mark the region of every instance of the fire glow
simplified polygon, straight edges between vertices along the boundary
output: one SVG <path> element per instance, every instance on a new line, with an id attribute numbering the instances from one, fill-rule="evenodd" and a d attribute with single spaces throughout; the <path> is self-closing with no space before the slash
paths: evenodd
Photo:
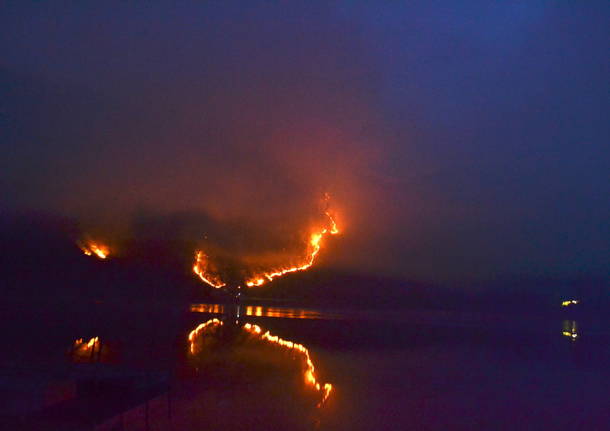
<path id="1" fill-rule="evenodd" d="M 188 337 L 189 343 L 189 349 L 191 354 L 195 354 L 195 340 L 199 335 L 201 333 L 207 328 L 211 326 L 222 325 L 222 321 L 218 319 L 214 318 L 207 321 L 199 325 L 193 330 L 189 333 Z"/>
<path id="2" fill-rule="evenodd" d="M 78 362 L 90 362 L 99 361 L 102 355 L 102 344 L 99 337 L 94 337 L 85 342 L 83 338 L 76 339 L 73 344 L 71 351 L 71 357 L 73 361 Z"/>
<path id="3" fill-rule="evenodd" d="M 313 265 L 318 254 L 321 248 L 321 244 L 324 237 L 329 234 L 334 235 L 339 233 L 339 230 L 335 221 L 327 210 L 325 213 L 329 220 L 329 226 L 316 231 L 311 234 L 308 244 L 307 257 L 304 262 L 298 265 L 274 270 L 255 275 L 247 280 L 245 284 L 249 287 L 261 286 L 266 282 L 289 273 L 307 270 Z"/>
<path id="4" fill-rule="evenodd" d="M 226 285 L 219 277 L 213 274 L 209 271 L 206 259 L 208 257 L 201 251 L 197 251 L 193 268 L 194 273 L 197 274 L 202 281 L 215 288 L 221 288 Z"/>
<path id="5" fill-rule="evenodd" d="M 328 221 L 326 226 L 316 229 L 310 234 L 304 258 L 300 263 L 293 266 L 287 266 L 267 271 L 256 273 L 247 277 L 245 283 L 247 287 L 255 287 L 260 286 L 276 278 L 286 274 L 300 271 L 304 271 L 312 267 L 322 246 L 323 239 L 328 235 L 334 235 L 340 232 L 336 222 L 328 209 L 323 212 Z M 199 250 L 195 254 L 195 260 L 193 266 L 193 272 L 205 283 L 215 288 L 221 288 L 226 286 L 226 284 L 219 275 L 213 273 L 210 269 L 208 262 L 208 256 L 203 251 Z M 326 193 L 324 200 L 327 206 L 330 198 Z"/>
<path id="6" fill-rule="evenodd" d="M 80 243 L 79 246 L 85 255 L 90 256 L 95 256 L 101 259 L 106 259 L 109 255 L 110 251 L 108 247 L 102 244 L 91 241 L 87 241 L 86 243 Z"/>
<path id="7" fill-rule="evenodd" d="M 272 334 L 268 331 L 263 332 L 260 326 L 247 323 L 241 328 L 251 335 L 264 341 L 288 350 L 297 354 L 303 360 L 304 366 L 304 383 L 314 389 L 321 394 L 321 398 L 316 407 L 321 407 L 329 397 L 333 387 L 330 383 L 320 384 L 317 380 L 315 374 L 315 367 L 309 353 L 308 349 L 301 344 L 286 340 Z M 190 332 L 188 337 L 190 354 L 196 354 L 196 338 L 201 335 L 208 328 L 215 326 L 220 326 L 224 323 L 218 319 L 211 319 L 197 326 L 194 330 Z"/>
<path id="8" fill-rule="evenodd" d="M 83 338 L 82 338 L 75 340 L 74 345 L 74 350 L 78 350 L 89 351 L 92 349 L 97 347 L 99 343 L 99 337 L 94 337 L 89 340 L 89 341 L 85 343 Z"/>

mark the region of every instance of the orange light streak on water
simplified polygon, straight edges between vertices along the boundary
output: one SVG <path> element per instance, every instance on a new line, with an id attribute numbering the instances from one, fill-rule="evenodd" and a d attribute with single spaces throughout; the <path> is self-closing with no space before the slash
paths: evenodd
<path id="1" fill-rule="evenodd" d="M 304 373 L 305 383 L 316 389 L 316 390 L 322 394 L 322 399 L 317 405 L 317 407 L 321 407 L 329 397 L 332 390 L 332 386 L 329 382 L 322 385 L 318 382 L 315 376 L 315 367 L 310 357 L 308 349 L 301 344 L 295 343 L 291 341 L 283 339 L 270 333 L 269 331 L 263 332 L 259 326 L 246 323 L 242 328 L 244 329 L 253 335 L 261 338 L 261 339 L 288 349 L 298 353 L 304 358 L 306 366 Z"/>
<path id="2" fill-rule="evenodd" d="M 189 345 L 189 349 L 191 354 L 195 354 L 195 340 L 199 335 L 201 333 L 207 328 L 214 325 L 221 325 L 224 323 L 218 319 L 214 318 L 207 321 L 199 325 L 193 330 L 189 333 L 188 337 Z"/>
<path id="3" fill-rule="evenodd" d="M 308 350 L 304 345 L 280 338 L 280 337 L 273 335 L 268 331 L 263 332 L 260 326 L 247 323 L 241 328 L 251 335 L 262 340 L 289 350 L 296 353 L 301 356 L 305 365 L 304 376 L 304 380 L 305 384 L 313 388 L 321 394 L 321 398 L 316 407 L 321 407 L 327 400 L 333 388 L 330 383 L 320 384 L 315 375 L 315 367 L 311 358 Z M 200 336 L 202 336 L 204 331 L 210 327 L 223 325 L 223 322 L 215 318 L 207 321 L 199 325 L 189 333 L 188 337 L 189 345 L 189 350 L 192 355 L 196 354 L 196 339 Z"/>

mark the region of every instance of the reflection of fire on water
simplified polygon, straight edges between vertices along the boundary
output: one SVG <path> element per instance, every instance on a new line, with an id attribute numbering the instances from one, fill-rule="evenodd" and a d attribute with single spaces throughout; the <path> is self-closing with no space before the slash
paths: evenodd
<path id="1" fill-rule="evenodd" d="M 567 320 L 563 321 L 563 329 L 562 334 L 567 337 L 571 338 L 572 341 L 575 341 L 578 337 L 579 336 L 578 331 L 578 326 L 576 321 L 570 320 Z"/>
<path id="2" fill-rule="evenodd" d="M 219 314 L 223 314 L 224 312 L 224 306 L 220 304 L 192 304 L 190 307 L 190 311 L 193 312 L 206 313 Z"/>
<path id="3" fill-rule="evenodd" d="M 82 242 L 78 245 L 85 255 L 90 256 L 95 256 L 101 259 L 106 259 L 108 256 L 110 251 L 108 247 L 102 244 L 91 241 Z"/>
<path id="4" fill-rule="evenodd" d="M 261 328 L 257 325 L 253 325 L 246 323 L 243 328 L 247 331 L 264 340 L 278 345 L 299 353 L 305 360 L 306 365 L 305 376 L 305 382 L 316 389 L 318 391 L 322 393 L 322 398 L 318 405 L 319 408 L 328 398 L 332 389 L 332 385 L 329 383 L 325 383 L 322 387 L 315 377 L 315 368 L 313 363 L 310 358 L 309 352 L 307 348 L 301 344 L 296 343 L 282 339 L 277 336 L 271 335 L 269 331 L 263 333 Z"/>
<path id="5" fill-rule="evenodd" d="M 199 325 L 192 331 L 190 332 L 188 337 L 190 348 L 190 353 L 195 355 L 195 345 L 196 347 L 195 341 L 198 336 L 207 328 L 211 326 L 222 325 L 222 321 L 218 319 L 211 319 Z"/>
<path id="6" fill-rule="evenodd" d="M 310 357 L 308 349 L 304 345 L 285 340 L 272 334 L 268 331 L 264 331 L 257 325 L 247 323 L 241 328 L 250 335 L 259 339 L 297 354 L 303 362 L 304 366 L 304 378 L 305 384 L 314 389 L 321 394 L 321 398 L 316 407 L 321 407 L 329 397 L 332 387 L 331 383 L 320 384 L 315 377 L 315 367 Z M 199 325 L 194 330 L 190 332 L 188 337 L 190 354 L 194 355 L 198 353 L 197 341 L 198 337 L 202 336 L 207 329 L 216 328 L 223 325 L 223 322 L 218 319 L 212 319 Z"/>
<path id="7" fill-rule="evenodd" d="M 256 305 L 248 305 L 244 307 L 246 316 L 255 317 L 285 318 L 296 319 L 341 319 L 340 315 L 308 309 L 296 308 L 277 307 Z M 220 314 L 224 314 L 228 308 L 221 304 L 209 304 L 201 303 L 199 304 L 191 304 L 190 311 L 197 313 Z"/>

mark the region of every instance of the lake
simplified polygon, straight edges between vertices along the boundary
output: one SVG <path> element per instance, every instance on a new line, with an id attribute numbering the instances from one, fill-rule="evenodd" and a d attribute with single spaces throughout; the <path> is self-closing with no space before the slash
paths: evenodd
<path id="1" fill-rule="evenodd" d="M 3 329 L 8 348 L 2 354 L 3 422 L 38 429 L 114 429 L 120 422 L 128 429 L 166 429 L 187 429 L 454 430 L 545 430 L 606 429 L 610 421 L 610 366 L 610 335 L 603 321 L 576 319 L 568 314 L 531 315 L 412 310 L 381 310 L 310 309 L 263 304 L 245 304 L 238 307 L 219 304 L 194 304 L 184 307 L 134 305 L 116 308 L 98 304 L 85 309 L 54 311 L 39 304 L 32 304 L 24 311 L 6 310 L 12 322 Z M 190 342 L 189 334 L 213 318 L 225 322 L 200 329 Z M 307 358 L 315 366 L 314 381 L 307 381 Z M 333 386 L 323 403 L 325 382 Z"/>

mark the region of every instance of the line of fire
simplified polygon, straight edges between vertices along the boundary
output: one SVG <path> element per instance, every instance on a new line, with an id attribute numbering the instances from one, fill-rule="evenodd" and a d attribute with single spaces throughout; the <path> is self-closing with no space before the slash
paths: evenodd
<path id="1" fill-rule="evenodd" d="M 310 233 L 301 256 L 296 262 L 258 271 L 246 271 L 243 280 L 230 282 L 222 275 L 213 271 L 209 256 L 202 250 L 196 250 L 193 271 L 200 280 L 215 289 L 223 291 L 231 300 L 225 305 L 217 305 L 210 309 L 206 307 L 191 307 L 191 311 L 200 312 L 220 312 L 221 320 L 214 318 L 199 325 L 188 334 L 189 352 L 195 358 L 205 352 L 206 341 L 211 338 L 220 338 L 233 349 L 259 342 L 273 346 L 277 352 L 286 354 L 299 364 L 305 386 L 317 393 L 318 400 L 315 407 L 322 407 L 330 395 L 333 387 L 330 383 L 321 384 L 316 376 L 315 368 L 308 349 L 302 344 L 284 339 L 265 330 L 255 324 L 243 321 L 250 316 L 262 316 L 262 311 L 254 312 L 252 306 L 241 307 L 242 285 L 248 288 L 256 288 L 283 276 L 307 270 L 314 265 L 327 237 L 339 234 L 340 231 L 335 220 L 328 207 L 329 197 L 327 193 L 324 200 L 326 207 L 323 212 L 324 224 L 313 228 Z M 305 313 L 301 312 L 298 316 L 280 311 L 275 314 L 267 313 L 269 317 L 307 318 Z M 258 305 L 257 310 L 263 310 Z"/>
<path id="2" fill-rule="evenodd" d="M 223 392 L 232 386 L 245 394 L 254 375 L 261 386 L 257 390 L 265 394 L 259 400 L 281 399 L 284 392 L 300 417 L 305 412 L 322 412 L 334 389 L 313 363 L 319 359 L 303 342 L 278 336 L 275 327 L 264 329 L 269 319 L 283 320 L 290 319 L 333 320 L 340 317 L 305 309 L 254 305 L 247 292 L 286 276 L 309 270 L 317 263 L 321 253 L 330 238 L 341 233 L 335 216 L 329 207 L 329 196 L 325 194 L 321 211 L 315 216 L 317 221 L 301 236 L 303 240 L 293 256 L 287 256 L 286 262 L 275 265 L 239 268 L 229 267 L 226 274 L 217 270 L 214 253 L 203 249 L 196 250 L 191 270 L 198 280 L 211 287 L 219 304 L 191 304 L 188 310 L 193 322 L 203 314 L 210 318 L 190 328 L 187 337 L 181 336 L 181 343 L 186 342 L 184 354 L 187 360 L 184 369 L 156 373 L 151 377 L 150 371 L 143 371 L 123 365 L 134 360 L 128 358 L 138 350 L 135 346 L 147 342 L 143 339 L 129 345 L 103 330 L 82 334 L 66 350 L 67 357 L 76 369 L 78 374 L 76 389 L 65 389 L 74 396 L 93 402 L 110 394 L 117 400 L 112 403 L 112 413 L 99 413 L 99 417 L 87 418 L 86 423 L 96 423 L 96 429 L 130 429 L 143 426 L 147 430 L 154 424 L 161 429 L 171 429 L 191 414 L 186 406 L 193 402 L 220 379 L 218 391 Z M 76 243 L 84 255 L 100 263 L 99 270 L 125 264 L 118 249 L 99 238 L 86 235 Z M 249 404 L 259 410 L 276 407 L 258 403 L 248 394 Z M 315 425 L 317 414 L 307 413 L 305 420 Z M 244 371 L 250 376 L 244 381 Z M 115 394 L 118 387 L 122 395 Z"/>
<path id="3" fill-rule="evenodd" d="M 99 242 L 91 240 L 86 240 L 84 241 L 79 241 L 78 245 L 82 252 L 87 256 L 93 256 L 103 260 L 108 258 L 110 254 L 110 250 L 109 247 Z"/>
<path id="4" fill-rule="evenodd" d="M 216 289 L 222 289 L 236 300 L 240 299 L 242 286 L 249 288 L 261 286 L 285 275 L 310 269 L 315 263 L 324 242 L 328 236 L 337 235 L 340 231 L 335 220 L 328 207 L 329 195 L 325 194 L 324 200 L 326 207 L 323 213 L 325 221 L 323 225 L 313 228 L 309 235 L 301 257 L 291 263 L 257 271 L 246 270 L 243 279 L 227 282 L 223 280 L 223 275 L 213 271 L 210 264 L 210 257 L 202 250 L 196 250 L 193 267 L 193 271 L 201 281 Z"/>

